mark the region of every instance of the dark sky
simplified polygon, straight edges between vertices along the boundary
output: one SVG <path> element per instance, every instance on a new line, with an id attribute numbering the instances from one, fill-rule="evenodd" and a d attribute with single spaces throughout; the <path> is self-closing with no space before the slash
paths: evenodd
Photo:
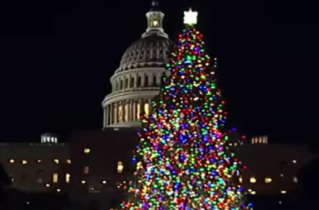
<path id="1" fill-rule="evenodd" d="M 64 1 L 22 1 L 18 3 L 14 1 L 11 5 L 0 3 L 0 16 L 1 24 L 0 33 L 1 69 L 0 86 L 1 99 L 0 120 L 0 141 L 39 141 L 40 134 L 44 132 L 54 132 L 63 135 L 74 129 L 100 129 L 102 125 L 102 113 L 101 102 L 110 89 L 109 79 L 117 67 L 126 48 L 146 30 L 145 14 L 149 9 L 151 0 L 83 1 Z M 191 7 L 199 12 L 199 29 L 203 32 L 209 54 L 219 58 L 218 74 L 230 114 L 229 126 L 239 127 L 241 132 L 249 135 L 268 134 L 271 142 L 299 142 L 316 141 L 319 114 L 318 107 L 318 40 L 316 7 L 292 1 L 273 4 L 269 2 L 259 1 L 175 0 L 160 0 L 160 6 L 165 13 L 164 28 L 172 40 L 176 41 L 177 35 L 183 28 L 182 20 L 184 11 Z"/>

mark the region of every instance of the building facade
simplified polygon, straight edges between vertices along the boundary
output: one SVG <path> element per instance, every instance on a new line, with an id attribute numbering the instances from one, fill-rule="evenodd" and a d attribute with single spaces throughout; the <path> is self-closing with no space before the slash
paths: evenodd
<path id="1" fill-rule="evenodd" d="M 0 143 L 0 161 L 3 165 L 7 173 L 11 179 L 12 185 L 11 187 L 21 191 L 30 192 L 67 192 L 71 176 L 69 167 L 71 163 L 69 156 L 69 148 L 67 144 L 56 143 L 58 138 L 54 135 L 45 134 L 41 138 L 42 143 Z"/>

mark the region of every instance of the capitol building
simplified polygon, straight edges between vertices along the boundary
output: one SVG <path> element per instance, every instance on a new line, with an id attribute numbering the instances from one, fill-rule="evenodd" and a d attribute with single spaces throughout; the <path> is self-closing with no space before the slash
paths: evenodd
<path id="1" fill-rule="evenodd" d="M 93 209 L 91 202 L 98 202 L 102 209 L 112 209 L 107 207 L 120 187 L 130 180 L 136 167 L 132 162 L 132 152 L 140 140 L 136 134 L 140 127 L 140 114 L 150 114 L 151 102 L 159 93 L 162 76 L 170 74 L 165 68 L 170 53 L 175 46 L 166 33 L 163 26 L 164 13 L 160 10 L 158 1 L 153 0 L 151 8 L 146 14 L 146 29 L 139 39 L 127 48 L 122 57 L 118 66 L 110 80 L 112 88 L 111 93 L 107 94 L 102 102 L 103 114 L 103 129 L 77 131 L 69 134 L 67 143 L 60 143 L 58 135 L 49 133 L 43 134 L 37 143 L 0 143 L 0 162 L 10 178 L 12 188 L 26 192 L 67 194 L 72 204 L 78 209 Z M 229 146 L 237 150 L 237 156 L 247 168 L 238 181 L 242 184 L 249 194 L 284 194 L 292 192 L 301 187 L 297 175 L 303 166 L 315 157 L 306 145 L 294 145 L 272 144 L 266 135 L 253 137 L 250 142 L 244 135 L 240 135 L 236 129 L 231 129 L 229 133 Z"/>
<path id="2" fill-rule="evenodd" d="M 122 58 L 119 66 L 110 80 L 112 87 L 112 92 L 106 96 L 102 103 L 104 111 L 104 118 L 103 127 L 140 127 L 140 118 L 141 113 L 149 114 L 151 101 L 159 92 L 159 87 L 161 82 L 161 78 L 164 73 L 168 74 L 165 69 L 165 65 L 168 61 L 169 54 L 173 47 L 173 43 L 163 29 L 163 23 L 164 13 L 160 11 L 159 6 L 157 1 L 153 1 L 150 11 L 146 13 L 147 21 L 147 30 L 142 34 L 141 38 L 128 47 Z"/>

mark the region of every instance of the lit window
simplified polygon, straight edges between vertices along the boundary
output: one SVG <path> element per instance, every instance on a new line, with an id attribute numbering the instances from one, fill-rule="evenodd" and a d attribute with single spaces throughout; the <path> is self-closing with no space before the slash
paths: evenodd
<path id="1" fill-rule="evenodd" d="M 268 177 L 266 178 L 265 179 L 265 183 L 271 183 L 272 181 L 272 179 Z"/>
<path id="2" fill-rule="evenodd" d="M 118 117 L 117 120 L 118 118 L 118 122 L 122 122 L 122 105 L 119 105 L 118 110 Z"/>
<path id="3" fill-rule="evenodd" d="M 59 159 L 54 159 L 54 162 L 57 164 L 59 164 Z"/>
<path id="4" fill-rule="evenodd" d="M 85 148 L 84 151 L 85 154 L 88 154 L 92 151 L 88 148 Z"/>
<path id="5" fill-rule="evenodd" d="M 294 177 L 293 180 L 294 183 L 298 183 L 298 178 L 296 177 Z"/>
<path id="6" fill-rule="evenodd" d="M 137 117 L 136 115 L 137 119 L 140 119 L 141 109 L 140 103 L 138 101 L 136 105 L 137 109 L 137 113 L 136 111 Z"/>
<path id="7" fill-rule="evenodd" d="M 14 159 L 10 159 L 9 161 L 12 165 L 15 161 Z"/>
<path id="8" fill-rule="evenodd" d="M 43 162 L 40 158 L 39 160 L 38 158 L 37 163 L 42 163 Z"/>
<path id="9" fill-rule="evenodd" d="M 58 175 L 59 174 L 55 173 L 53 175 L 53 183 L 58 183 Z"/>
<path id="10" fill-rule="evenodd" d="M 124 168 L 123 164 L 120 160 L 117 165 L 117 171 L 118 173 L 122 173 Z"/>
<path id="11" fill-rule="evenodd" d="M 242 183 L 243 181 L 242 177 L 239 177 L 239 182 Z"/>
<path id="12" fill-rule="evenodd" d="M 256 183 L 257 181 L 255 177 L 251 177 L 250 179 L 250 183 Z"/>
<path id="13" fill-rule="evenodd" d="M 86 166 L 84 168 L 84 174 L 89 174 L 89 168 L 90 167 Z"/>
<path id="14" fill-rule="evenodd" d="M 152 23 L 153 28 L 154 27 L 157 27 L 158 25 L 158 21 L 156 20 L 155 19 Z"/>
<path id="15" fill-rule="evenodd" d="M 128 118 L 129 114 L 128 116 L 129 113 L 128 112 L 129 108 L 128 110 L 129 107 L 128 106 L 130 105 L 126 104 L 125 105 L 125 114 L 124 112 L 125 116 L 125 121 L 128 122 Z"/>
<path id="16" fill-rule="evenodd" d="M 104 180 L 103 179 L 102 184 L 106 184 L 108 182 Z"/>
<path id="17" fill-rule="evenodd" d="M 57 189 L 57 192 L 61 192 L 61 190 L 59 189 Z"/>
<path id="18" fill-rule="evenodd" d="M 252 195 L 256 195 L 256 191 L 250 191 L 251 196 Z"/>
<path id="19" fill-rule="evenodd" d="M 24 165 L 27 164 L 27 160 L 22 160 L 22 164 Z"/>
<path id="20" fill-rule="evenodd" d="M 69 159 L 66 160 L 67 164 L 71 164 L 71 160 Z"/>
<path id="21" fill-rule="evenodd" d="M 71 175 L 68 173 L 66 173 L 65 179 L 66 183 L 70 183 L 70 181 Z"/>
<path id="22" fill-rule="evenodd" d="M 44 185 L 48 188 L 49 186 L 50 188 L 50 184 L 49 184 Z"/>
<path id="23" fill-rule="evenodd" d="M 283 191 L 282 189 L 281 194 L 286 194 L 288 192 L 284 190 Z"/>
<path id="24" fill-rule="evenodd" d="M 284 174 L 280 174 L 281 177 L 284 177 Z"/>
<path id="25" fill-rule="evenodd" d="M 86 184 L 86 181 L 84 180 L 81 181 L 82 184 Z"/>
<path id="26" fill-rule="evenodd" d="M 149 103 L 145 103 L 144 106 L 144 111 L 146 116 L 150 115 L 149 114 Z"/>
<path id="27" fill-rule="evenodd" d="M 297 160 L 295 160 L 291 161 L 295 164 L 297 164 Z"/>

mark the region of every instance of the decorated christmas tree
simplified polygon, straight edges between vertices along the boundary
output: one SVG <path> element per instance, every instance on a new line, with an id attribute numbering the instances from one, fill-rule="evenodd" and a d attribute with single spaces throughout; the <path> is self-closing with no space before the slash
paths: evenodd
<path id="1" fill-rule="evenodd" d="M 166 69 L 171 72 L 169 77 L 163 77 L 163 83 L 158 98 L 152 102 L 152 111 L 149 116 L 142 116 L 142 129 L 139 134 L 140 142 L 134 153 L 134 161 L 138 165 L 135 174 L 135 179 L 125 188 L 128 192 L 127 200 L 122 203 L 122 209 L 133 210 L 242 210 L 251 208 L 243 201 L 243 189 L 236 181 L 240 172 L 240 163 L 232 152 L 227 149 L 228 137 L 224 129 L 227 114 L 224 110 L 225 102 L 221 96 L 221 92 L 217 87 L 214 69 L 210 67 L 211 58 L 205 53 L 203 35 L 194 27 L 197 21 L 197 12 L 185 12 L 184 22 L 186 27 L 179 36 L 177 48 L 172 54 Z"/>

